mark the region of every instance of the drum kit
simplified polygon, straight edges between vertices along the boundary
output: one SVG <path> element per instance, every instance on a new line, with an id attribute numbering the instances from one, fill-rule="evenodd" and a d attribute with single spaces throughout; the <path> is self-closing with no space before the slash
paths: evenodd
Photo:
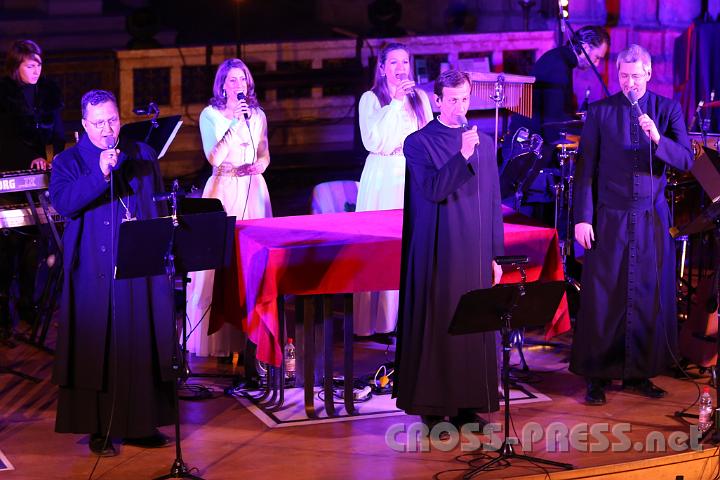
<path id="1" fill-rule="evenodd" d="M 558 132 L 557 139 L 544 145 L 542 137 L 537 134 L 530 134 L 526 128 L 522 127 L 516 131 L 505 150 L 507 160 L 502 169 L 500 180 L 501 196 L 505 199 L 514 198 L 514 208 L 519 211 L 522 200 L 530 197 L 529 188 L 540 175 L 547 179 L 542 188 L 547 189 L 545 197 L 553 203 L 552 219 L 548 216 L 544 221 L 551 222 L 558 233 L 561 257 L 567 284 L 568 299 L 571 315 L 576 313 L 579 302 L 580 283 L 576 278 L 578 274 L 573 253 L 574 231 L 571 215 L 574 176 L 580 136 L 569 132 L 578 131 L 584 123 L 580 118 L 566 121 L 546 122 L 541 126 Z M 543 156 L 549 156 L 551 151 L 555 166 L 541 167 Z"/>

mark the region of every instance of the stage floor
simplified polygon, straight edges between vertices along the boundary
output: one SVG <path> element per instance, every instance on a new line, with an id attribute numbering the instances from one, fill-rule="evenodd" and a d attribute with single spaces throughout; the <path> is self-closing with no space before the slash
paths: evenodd
<path id="1" fill-rule="evenodd" d="M 216 398 L 181 402 L 183 458 L 189 467 L 197 468 L 197 474 L 205 479 L 263 479 L 270 478 L 321 479 L 375 478 L 382 479 L 460 479 L 470 466 L 464 461 L 482 456 L 466 451 L 471 442 L 463 436 L 451 450 L 432 442 L 428 452 L 398 451 L 412 449 L 403 432 L 419 418 L 399 415 L 285 428 L 269 428 L 235 398 L 222 395 L 222 388 L 228 384 L 221 380 L 215 383 Z M 514 478 L 531 474 L 546 478 L 590 478 L 610 470 L 616 473 L 605 478 L 643 478 L 643 469 L 668 460 L 660 458 L 673 454 L 673 464 L 665 474 L 653 473 L 652 478 L 713 478 L 718 464 L 717 452 L 706 453 L 703 473 L 685 461 L 699 455 L 676 452 L 687 447 L 670 444 L 690 434 L 689 426 L 672 414 L 692 404 L 700 389 L 694 382 L 665 376 L 656 378 L 656 383 L 670 392 L 665 399 L 653 400 L 620 391 L 618 384 L 608 392 L 608 404 L 602 408 L 583 405 L 584 381 L 567 371 L 570 336 L 564 335 L 552 346 L 526 346 L 525 353 L 532 372 L 526 380 L 551 401 L 515 405 L 511 410 L 514 430 L 519 438 L 533 439 L 530 455 L 572 464 L 577 468 L 595 467 L 582 477 L 518 460 L 474 478 Z M 0 472 L 2 479 L 88 479 L 97 459 L 88 451 L 87 436 L 54 434 L 53 430 L 57 390 L 49 381 L 53 356 L 21 342 L 15 349 L 0 347 L 0 366 L 10 366 L 42 380 L 36 384 L 8 374 L 0 374 L 0 450 L 15 469 Z M 175 448 L 148 450 L 120 445 L 118 457 L 100 459 L 92 478 L 113 479 L 149 479 L 167 473 L 175 457 Z M 394 354 L 374 342 L 355 342 L 356 373 L 369 373 Z M 193 372 L 232 371 L 232 366 L 220 365 L 213 359 L 192 359 Z M 621 463 L 650 459 L 635 477 L 621 472 Z M 502 425 L 503 410 L 487 416 L 488 421 Z M 593 429 L 589 440 L 584 443 L 581 431 L 584 425 Z M 702 385 L 708 382 L 707 373 L 695 381 Z M 162 427 L 162 431 L 173 436 L 172 426 Z M 341 343 L 336 341 L 335 354 L 339 356 Z M 539 340 L 539 334 L 529 334 L 527 338 Z M 547 440 L 553 427 L 557 435 Z"/>

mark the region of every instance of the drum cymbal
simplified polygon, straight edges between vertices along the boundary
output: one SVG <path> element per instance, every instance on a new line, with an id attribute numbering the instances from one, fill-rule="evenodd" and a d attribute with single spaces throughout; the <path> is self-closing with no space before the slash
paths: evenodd
<path id="1" fill-rule="evenodd" d="M 562 121 L 546 122 L 542 124 L 542 128 L 549 127 L 567 128 L 574 127 L 581 127 L 585 124 L 583 120 L 568 120 L 566 121 Z"/>
<path id="2" fill-rule="evenodd" d="M 559 139 L 549 143 L 551 144 L 560 147 L 564 145 L 569 146 L 573 146 L 577 147 L 578 146 L 578 142 L 572 139 L 568 138 L 564 139 Z"/>

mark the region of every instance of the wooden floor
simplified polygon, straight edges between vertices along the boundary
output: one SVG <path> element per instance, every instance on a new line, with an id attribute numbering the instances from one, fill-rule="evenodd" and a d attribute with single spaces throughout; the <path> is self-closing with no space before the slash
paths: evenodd
<path id="1" fill-rule="evenodd" d="M 463 455 L 460 445 L 449 452 L 434 447 L 428 452 L 396 452 L 386 444 L 385 433 L 393 424 L 418 422 L 417 417 L 397 416 L 317 425 L 270 429 L 233 398 L 221 394 L 222 383 L 216 385 L 217 396 L 209 400 L 181 402 L 183 459 L 203 479 L 345 479 L 352 478 L 409 479 L 422 478 L 456 479 L 468 472 L 467 460 L 475 458 L 482 464 L 482 454 Z M 0 349 L 0 365 L 12 367 L 39 378 L 39 384 L 8 374 L 0 374 L 0 449 L 15 467 L 14 471 L 0 472 L 0 479 L 86 479 L 90 477 L 100 479 L 150 479 L 167 473 L 175 457 L 174 447 L 151 450 L 122 445 L 116 457 L 97 460 L 88 450 L 86 436 L 53 433 L 57 389 L 49 382 L 52 363 L 51 354 L 22 343 L 14 349 Z M 674 432 L 689 432 L 688 426 L 673 416 L 674 412 L 693 404 L 700 389 L 691 381 L 665 377 L 656 378 L 656 383 L 670 392 L 662 400 L 650 400 L 621 391 L 617 386 L 608 392 L 609 403 L 603 407 L 583 406 L 584 385 L 582 380 L 567 371 L 568 337 L 562 337 L 559 346 L 526 347 L 534 387 L 553 401 L 516 406 L 512 410 L 512 425 L 519 436 L 528 425 L 549 426 L 555 422 L 571 428 L 578 424 L 607 424 L 611 429 L 627 422 L 633 430 L 625 433 L 634 446 L 651 432 L 659 432 L 665 440 Z M 511 478 L 536 474 L 541 478 L 590 478 L 601 475 L 604 466 L 645 459 L 657 459 L 676 453 L 670 450 L 653 452 L 646 449 L 613 452 L 610 446 L 599 452 L 583 452 L 571 446 L 568 452 L 547 451 L 562 447 L 562 443 L 543 440 L 533 444 L 531 455 L 572 464 L 577 468 L 594 467 L 588 473 L 576 476 L 557 473 L 557 469 L 514 460 L 475 478 Z M 647 475 L 653 478 L 712 478 L 718 465 L 716 453 L 707 454 L 701 475 L 684 462 L 682 455 L 662 474 Z M 386 354 L 376 344 L 356 342 L 356 371 L 368 373 L 384 360 Z M 214 360 L 193 359 L 194 372 L 214 372 L 222 370 Z M 503 424 L 502 410 L 487 417 L 490 421 Z M 648 478 L 621 473 L 612 478 Z M 165 433 L 173 435 L 173 427 L 162 427 Z M 640 471 L 654 462 L 637 464 Z M 609 442 L 617 442 L 620 438 L 608 435 Z M 708 383 L 706 374 L 697 382 Z"/>

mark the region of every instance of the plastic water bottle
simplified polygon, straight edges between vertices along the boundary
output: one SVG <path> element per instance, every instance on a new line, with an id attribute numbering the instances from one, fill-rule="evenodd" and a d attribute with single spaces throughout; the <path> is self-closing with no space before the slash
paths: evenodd
<path id="1" fill-rule="evenodd" d="M 704 432 L 708 430 L 712 426 L 713 416 L 713 412 L 712 399 L 709 386 L 705 386 L 699 400 L 699 408 L 698 429 Z"/>
<path id="2" fill-rule="evenodd" d="M 286 383 L 294 383 L 296 375 L 296 351 L 293 338 L 288 338 L 287 343 L 284 349 L 285 375 Z"/>

